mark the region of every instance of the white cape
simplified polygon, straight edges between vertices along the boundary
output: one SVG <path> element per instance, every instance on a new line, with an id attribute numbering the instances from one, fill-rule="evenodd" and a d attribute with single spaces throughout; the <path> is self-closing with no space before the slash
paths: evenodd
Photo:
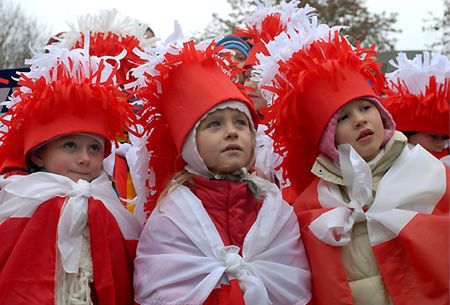
<path id="1" fill-rule="evenodd" d="M 186 186 L 178 186 L 161 204 L 161 210 L 155 209 L 148 221 L 139 241 L 135 263 L 135 274 L 134 278 L 135 300 L 142 305 L 180 304 L 202 304 L 214 289 L 234 278 L 237 279 L 243 292 L 246 304 L 271 305 L 306 304 L 311 298 L 310 272 L 305 251 L 302 244 L 297 219 L 292 207 L 282 200 L 281 193 L 275 185 L 269 183 L 266 198 L 253 225 L 245 238 L 241 257 L 237 246 L 224 246 L 220 236 L 199 199 Z"/>

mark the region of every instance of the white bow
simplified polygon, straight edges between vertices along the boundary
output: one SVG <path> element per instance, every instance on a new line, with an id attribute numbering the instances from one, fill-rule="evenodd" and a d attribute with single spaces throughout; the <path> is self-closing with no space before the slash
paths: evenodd
<path id="1" fill-rule="evenodd" d="M 256 220 L 245 238 L 240 256 L 238 246 L 225 246 L 218 232 L 199 199 L 186 186 L 179 186 L 162 202 L 160 208 L 153 211 L 142 234 L 139 242 L 135 264 L 135 282 L 136 300 L 141 303 L 155 304 L 160 302 L 174 304 L 202 304 L 214 289 L 234 278 L 236 278 L 243 292 L 245 303 L 263 305 L 280 304 L 306 304 L 310 298 L 310 274 L 305 251 L 301 243 L 298 222 L 291 206 L 282 201 L 281 193 L 274 184 L 269 184 L 264 203 L 259 212 Z M 158 270 L 153 273 L 146 270 Z"/>
<path id="2" fill-rule="evenodd" d="M 372 184 L 372 178 L 370 168 L 366 162 L 348 145 L 339 146 L 341 166 L 344 182 L 349 191 L 350 203 L 344 202 L 337 186 L 321 180 L 318 186 L 319 200 L 323 208 L 334 208 L 321 215 L 312 222 L 309 227 L 316 237 L 327 244 L 335 246 L 346 246 L 351 240 L 350 234 L 354 223 L 367 220 L 369 237 L 372 245 L 384 242 L 396 237 L 408 222 L 419 212 L 430 214 L 445 192 L 446 184 L 445 168 L 440 162 L 419 146 L 412 150 L 405 149 L 379 183 L 376 197 L 371 207 L 365 213 L 363 207 L 371 200 Z"/>
<path id="3" fill-rule="evenodd" d="M 36 209 L 44 202 L 55 197 L 67 197 L 68 199 L 63 208 L 58 225 L 58 249 L 60 250 L 63 268 L 68 273 L 76 273 L 79 269 L 82 234 L 87 224 L 88 216 L 88 199 L 91 197 L 102 202 L 115 218 L 126 240 L 138 240 L 141 228 L 136 218 L 123 207 L 116 195 L 106 174 L 101 175 L 90 183 L 81 179 L 76 183 L 67 177 L 55 174 L 43 172 L 38 172 L 25 176 L 12 176 L 0 182 L 4 186 L 0 193 L 0 223 L 11 217 L 31 217 Z"/>

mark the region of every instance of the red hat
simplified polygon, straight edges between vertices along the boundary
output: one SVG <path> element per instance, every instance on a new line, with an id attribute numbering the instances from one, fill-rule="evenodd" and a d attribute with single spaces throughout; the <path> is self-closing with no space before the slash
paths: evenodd
<path id="1" fill-rule="evenodd" d="M 425 53 L 416 55 L 414 59 L 409 60 L 405 53 L 399 53 L 397 57 L 397 64 L 391 60 L 391 64 L 397 68 L 394 72 L 386 74 L 389 81 L 389 88 L 384 92 L 385 96 L 382 101 L 384 105 L 392 115 L 397 124 L 397 128 L 401 131 L 410 132 L 429 132 L 449 135 L 449 112 L 450 90 L 450 60 L 445 55 Z"/>
<path id="2" fill-rule="evenodd" d="M 78 27 L 71 25 L 72 30 L 67 32 L 60 33 L 54 40 L 59 41 L 54 45 L 71 49 L 78 48 L 84 48 L 85 38 L 86 34 L 89 33 L 89 55 L 98 57 L 109 56 L 108 62 L 113 65 L 115 60 L 119 63 L 118 67 L 117 80 L 119 84 L 123 84 L 132 81 L 128 73 L 130 69 L 143 63 L 143 60 L 133 52 L 134 48 L 141 50 L 152 45 L 154 39 L 146 38 L 146 34 L 147 26 L 132 18 L 120 16 L 115 8 L 110 10 L 102 10 L 96 15 L 89 15 L 78 17 Z"/>
<path id="3" fill-rule="evenodd" d="M 286 30 L 289 22 L 294 22 L 304 16 L 308 15 L 315 10 L 308 5 L 303 8 L 298 8 L 300 1 L 296 0 L 288 2 L 282 2 L 276 6 L 264 6 L 261 3 L 255 12 L 244 20 L 244 27 L 235 29 L 236 35 L 248 38 L 247 42 L 252 45 L 251 49 L 244 65 L 245 68 L 254 66 L 258 61 L 256 54 L 261 53 L 265 55 L 269 55 L 266 45 L 277 36 Z"/>
<path id="4" fill-rule="evenodd" d="M 262 88 L 273 92 L 273 104 L 267 108 L 266 118 L 270 121 L 269 133 L 273 136 L 275 150 L 284 157 L 282 166 L 285 179 L 289 179 L 297 195 L 307 187 L 314 177 L 310 172 L 313 164 L 319 153 L 319 145 L 322 135 L 330 120 L 338 109 L 350 101 L 362 97 L 377 97 L 384 84 L 384 79 L 377 62 L 374 47 L 366 49 L 359 46 L 354 47 L 343 37 L 325 25 L 310 24 L 301 31 L 294 29 L 290 29 L 285 33 L 276 38 L 268 47 L 271 51 L 272 62 L 268 57 L 261 57 L 261 64 L 256 67 L 256 74 L 262 82 Z M 271 44 L 281 46 L 275 48 Z"/>
<path id="5" fill-rule="evenodd" d="M 147 210 L 151 210 L 161 192 L 175 173 L 184 167 L 184 162 L 181 158 L 182 148 L 186 138 L 197 123 L 211 108 L 223 102 L 230 101 L 238 101 L 246 105 L 250 111 L 255 127 L 257 124 L 258 116 L 251 102 L 238 85 L 232 82 L 233 73 L 227 64 L 226 59 L 217 55 L 224 47 L 219 47 L 213 42 L 206 45 L 194 45 L 193 40 L 179 44 L 172 44 L 166 50 L 158 51 L 159 57 L 148 57 L 152 62 L 135 69 L 134 73 L 137 78 L 137 84 L 144 85 L 137 91 L 137 96 L 145 100 L 140 113 L 140 122 L 149 135 L 147 147 L 151 155 L 150 162 L 150 167 L 156 178 L 155 184 L 152 188 L 150 201 Z M 141 83 L 144 77 L 145 82 Z"/>
<path id="6" fill-rule="evenodd" d="M 1 123 L 4 124 L 5 130 L 0 131 L 0 171 L 4 172 L 8 169 L 16 168 L 27 169 L 26 158 L 28 153 L 35 148 L 52 139 L 70 133 L 87 133 L 97 135 L 109 140 L 115 140 L 117 135 L 122 133 L 132 124 L 133 112 L 126 100 L 126 94 L 122 92 L 114 79 L 118 69 L 110 65 L 102 58 L 90 57 L 86 50 L 76 49 L 70 51 L 64 48 L 51 48 L 48 53 L 38 54 L 26 62 L 31 65 L 30 72 L 22 73 L 18 83 L 20 87 L 16 88 L 12 95 L 10 108 L 5 116 L 0 119 Z M 105 156 L 109 154 L 111 149 L 110 141 L 105 141 Z"/>

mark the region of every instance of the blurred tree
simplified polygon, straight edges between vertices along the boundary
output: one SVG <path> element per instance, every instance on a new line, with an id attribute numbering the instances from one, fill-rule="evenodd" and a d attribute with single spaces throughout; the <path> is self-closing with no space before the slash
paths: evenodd
<path id="1" fill-rule="evenodd" d="M 429 12 L 431 18 L 424 20 L 427 25 L 422 28 L 426 32 L 437 32 L 438 34 L 442 33 L 442 36 L 429 46 L 432 50 L 450 56 L 450 0 L 443 0 L 444 9 L 441 16 L 435 16 L 433 13 Z"/>
<path id="2" fill-rule="evenodd" d="M 43 46 L 46 40 L 50 35 L 45 33 L 48 31 L 43 26 L 38 24 L 36 20 L 28 17 L 18 3 L 14 4 L 11 0 L 0 0 L 0 69 L 25 67 L 24 62 L 25 58 L 29 58 L 33 55 L 29 47 Z"/>
<path id="3" fill-rule="evenodd" d="M 367 47 L 375 43 L 379 51 L 393 50 L 396 40 L 388 34 L 401 33 L 401 30 L 395 29 L 394 26 L 397 20 L 397 13 L 387 15 L 385 11 L 379 14 L 369 12 L 365 4 L 365 0 L 303 0 L 300 5 L 303 6 L 307 3 L 313 7 L 316 8 L 320 22 L 326 23 L 331 26 L 338 25 L 350 26 L 350 28 L 341 32 L 348 35 L 353 43 L 357 40 L 361 41 L 361 45 Z M 231 7 L 231 13 L 224 17 L 220 17 L 218 13 L 213 14 L 213 19 L 209 26 L 200 36 L 201 39 L 218 35 L 222 35 L 233 32 L 235 27 L 242 24 L 243 19 L 253 12 L 257 6 L 255 0 L 227 0 Z M 281 0 L 274 0 L 275 4 L 281 3 Z"/>

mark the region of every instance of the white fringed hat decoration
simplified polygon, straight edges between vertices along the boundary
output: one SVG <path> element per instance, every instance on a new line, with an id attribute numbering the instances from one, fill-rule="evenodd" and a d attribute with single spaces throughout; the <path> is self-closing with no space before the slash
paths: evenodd
<path id="1" fill-rule="evenodd" d="M 335 112 L 349 101 L 357 98 L 366 97 L 376 98 L 384 85 L 384 78 L 379 68 L 380 64 L 376 62 L 375 45 L 370 48 L 353 47 L 339 32 L 340 27 L 329 28 L 326 24 L 318 24 L 315 16 L 311 21 L 305 18 L 289 26 L 287 30 L 267 45 L 269 55 L 257 55 L 261 63 L 254 68 L 254 79 L 261 82 L 262 89 L 270 92 L 268 100 L 272 102 L 264 114 L 270 125 L 269 131 L 274 141 L 274 150 L 284 157 L 282 165 L 284 178 L 291 182 L 293 193 L 297 195 L 308 186 L 314 177 L 310 171 L 316 158 L 320 154 L 319 145 L 323 133 Z"/>
<path id="2" fill-rule="evenodd" d="M 182 170 L 185 165 L 181 155 L 184 142 L 192 129 L 203 116 L 215 106 L 227 101 L 239 102 L 247 106 L 251 115 L 254 125 L 257 126 L 258 116 L 251 101 L 243 92 L 243 87 L 232 82 L 233 78 L 238 69 L 233 70 L 229 65 L 228 58 L 218 55 L 224 48 L 216 45 L 214 41 L 204 42 L 195 45 L 193 40 L 186 41 L 178 24 L 176 24 L 175 32 L 166 42 L 164 46 L 146 50 L 146 53 L 138 52 L 142 58 L 149 61 L 145 64 L 140 66 L 132 71 L 137 80 L 133 85 L 141 86 L 136 93 L 137 97 L 143 99 L 144 103 L 139 114 L 139 122 L 149 134 L 147 147 L 151 155 L 150 162 L 151 176 L 155 179 L 150 187 L 150 197 L 146 208 L 147 212 L 153 209 L 161 192 L 176 172 Z"/>
<path id="3" fill-rule="evenodd" d="M 155 38 L 146 38 L 146 32 L 147 26 L 132 18 L 125 16 L 120 16 L 116 9 L 110 10 L 102 10 L 96 15 L 87 15 L 79 17 L 77 25 L 69 24 L 71 30 L 57 35 L 53 38 L 58 42 L 52 45 L 59 47 L 63 46 L 69 49 L 80 48 L 84 48 L 85 36 L 89 34 L 89 53 L 94 56 L 110 56 L 117 59 L 119 64 L 118 83 L 123 84 L 132 81 L 129 77 L 128 73 L 131 68 L 143 63 L 141 59 L 132 50 L 136 48 L 142 50 L 155 44 Z"/>
<path id="4" fill-rule="evenodd" d="M 29 72 L 21 74 L 18 83 L 19 87 L 15 88 L 8 105 L 10 109 L 0 120 L 6 129 L 0 132 L 0 168 L 1 172 L 11 169 L 27 169 L 26 159 L 28 152 L 46 142 L 59 136 L 70 133 L 87 133 L 97 135 L 111 141 L 105 141 L 105 156 L 109 154 L 111 147 L 111 143 L 134 123 L 134 113 L 127 101 L 127 96 L 120 88 L 116 80 L 117 66 L 110 65 L 105 57 L 90 56 L 87 48 L 70 50 L 65 48 L 55 48 L 49 48 L 47 53 L 36 54 L 32 59 L 26 60 L 26 64 L 31 64 Z"/>
<path id="5" fill-rule="evenodd" d="M 389 88 L 384 92 L 385 96 L 382 101 L 384 105 L 393 116 L 400 131 L 411 132 L 429 132 L 449 135 L 450 70 L 450 61 L 447 56 L 438 54 L 431 54 L 427 51 L 422 54 L 417 54 L 412 60 L 408 59 L 405 53 L 399 53 L 396 58 L 396 63 L 393 59 L 389 63 L 397 69 L 391 73 L 387 73 L 386 76 L 389 82 Z"/>
<path id="6" fill-rule="evenodd" d="M 242 37 L 249 38 L 248 42 L 252 45 L 250 52 L 246 60 L 245 67 L 253 67 L 257 62 L 257 58 L 256 54 L 260 53 L 267 54 L 266 44 L 268 43 L 281 33 L 285 31 L 289 23 L 295 23 L 299 20 L 303 20 L 305 17 L 310 16 L 316 10 L 307 5 L 303 8 L 299 8 L 300 1 L 296 0 L 288 2 L 282 2 L 278 5 L 273 5 L 273 1 L 269 0 L 265 0 L 264 2 L 257 1 L 258 6 L 254 13 L 246 18 L 243 26 L 236 29 L 236 35 Z"/>

